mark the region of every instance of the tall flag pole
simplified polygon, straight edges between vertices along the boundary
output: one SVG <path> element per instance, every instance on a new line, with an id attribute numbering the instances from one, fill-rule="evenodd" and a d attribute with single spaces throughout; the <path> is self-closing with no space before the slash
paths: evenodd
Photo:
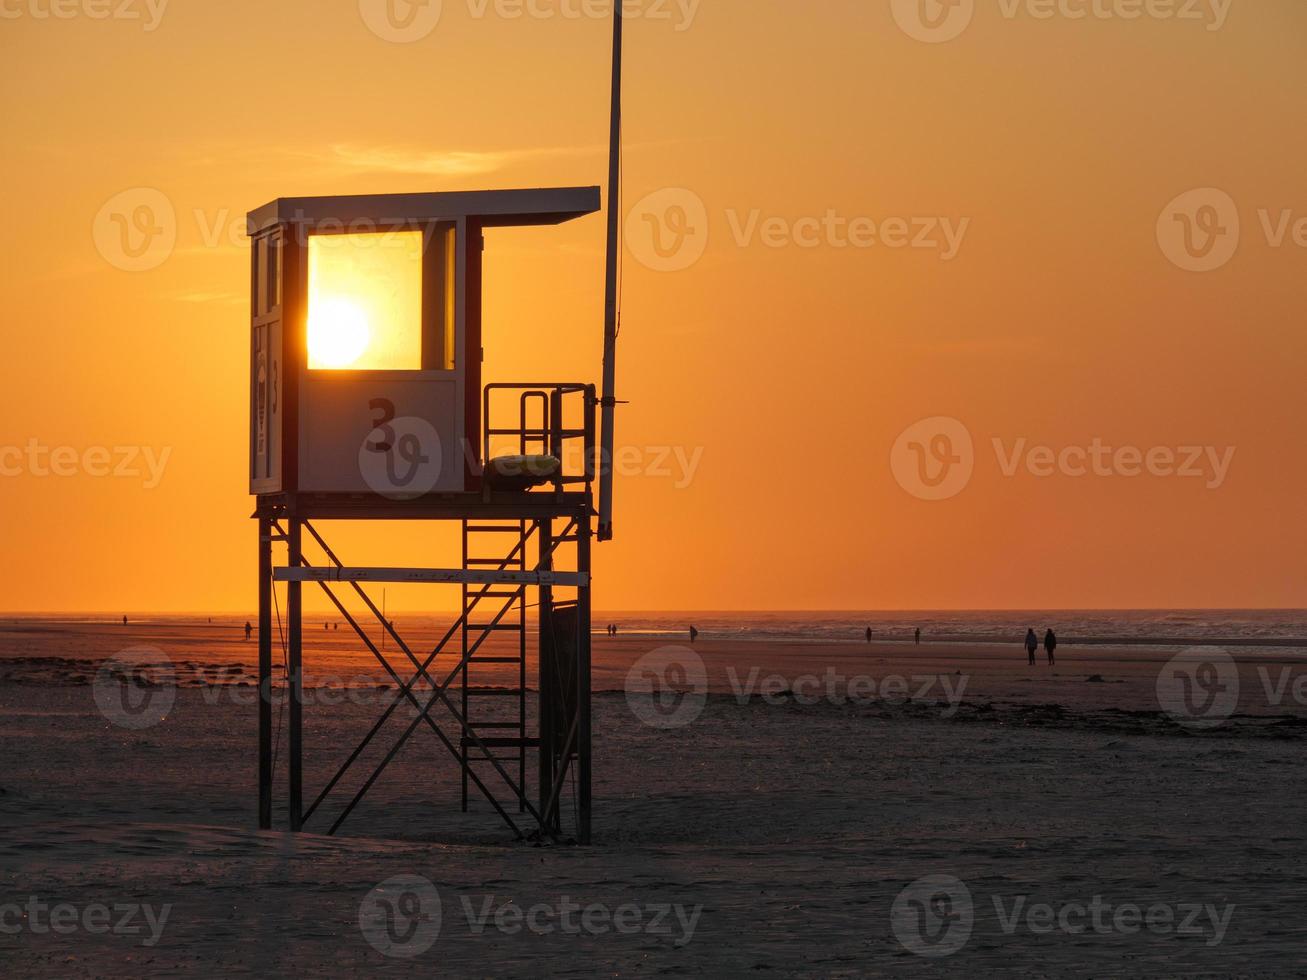
<path id="1" fill-rule="evenodd" d="M 613 482 L 614 418 L 616 405 L 615 378 L 616 345 L 619 326 L 618 269 L 620 254 L 621 116 L 623 31 L 623 3 L 619 0 L 614 5 L 610 140 L 607 215 L 608 220 L 607 239 L 603 371 L 602 418 L 598 540 L 607 541 L 613 538 Z"/>

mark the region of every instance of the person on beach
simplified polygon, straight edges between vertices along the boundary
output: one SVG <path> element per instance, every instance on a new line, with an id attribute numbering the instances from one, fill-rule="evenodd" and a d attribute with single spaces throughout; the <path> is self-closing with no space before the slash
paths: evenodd
<path id="1" fill-rule="evenodd" d="M 871 643 L 872 639 L 872 631 L 870 627 L 867 627 L 865 633 L 865 638 L 867 643 Z"/>
<path id="2" fill-rule="evenodd" d="M 920 645 L 921 641 L 922 631 L 918 626 L 915 630 L 914 639 L 915 645 Z"/>
<path id="3" fill-rule="evenodd" d="M 1027 634 L 1025 644 L 1028 654 L 1028 661 L 1029 665 L 1035 665 L 1036 659 L 1036 654 L 1039 644 L 1038 638 L 1033 628 L 1029 628 Z"/>
<path id="4" fill-rule="evenodd" d="M 690 642 L 693 643 L 696 641 L 699 634 L 697 628 L 691 625 L 689 630 L 690 638 Z"/>
<path id="5" fill-rule="evenodd" d="M 128 625 L 128 618 L 125 614 L 122 619 L 122 623 L 124 627 Z"/>
<path id="6" fill-rule="evenodd" d="M 250 640 L 252 633 L 252 628 L 251 623 L 247 621 L 244 628 L 245 634 L 245 638 L 247 641 Z"/>
<path id="7" fill-rule="evenodd" d="M 1055 651 L 1058 643 L 1056 635 L 1051 628 L 1048 629 L 1044 638 L 1044 646 L 1047 656 L 1048 664 L 1051 666 L 1055 664 Z"/>

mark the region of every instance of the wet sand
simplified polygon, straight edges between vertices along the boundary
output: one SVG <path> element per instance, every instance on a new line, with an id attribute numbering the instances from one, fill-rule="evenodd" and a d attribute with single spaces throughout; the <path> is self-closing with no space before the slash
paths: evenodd
<path id="1" fill-rule="evenodd" d="M 1026 666 L 1024 652 L 979 645 L 696 643 L 712 691 L 682 728 L 657 729 L 639 721 L 641 701 L 622 694 L 628 669 L 658 644 L 642 638 L 596 638 L 595 847 L 519 845 L 484 801 L 460 813 L 458 770 L 430 733 L 406 747 L 338 835 L 255 832 L 255 713 L 249 684 L 254 649 L 227 625 L 89 625 L 60 629 L 0 623 L 0 905 L 39 900 L 76 907 L 138 903 L 171 910 L 155 944 L 148 935 L 0 931 L 0 971 L 6 976 L 270 975 L 351 975 L 366 971 L 428 976 L 757 975 L 784 976 L 977 975 L 1060 976 L 1293 975 L 1306 969 L 1307 852 L 1301 817 L 1307 798 L 1303 707 L 1289 697 L 1273 705 L 1261 677 L 1306 669 L 1296 656 L 1237 650 L 1240 698 L 1231 716 L 1208 730 L 1185 727 L 1158 705 L 1157 678 L 1173 650 L 1063 647 L 1056 668 Z M 167 652 L 180 685 L 165 719 L 139 732 L 117 726 L 97 708 L 92 680 L 104 659 L 143 643 Z M 937 961 L 906 948 L 890 914 L 905 886 L 930 874 L 960 879 L 974 904 L 974 922 L 961 949 Z M 375 887 L 399 874 L 432 881 L 442 912 L 438 938 L 410 958 L 383 955 L 359 921 Z M 1112 906 L 1229 909 L 1225 931 L 1059 931 L 1011 918 L 1015 902 L 1063 908 L 1100 900 Z M 306 707 L 306 785 L 312 798 L 392 695 L 374 693 Z M 310 674 L 363 691 L 380 676 L 345 630 L 307 639 Z M 919 679 L 912 697 L 827 697 L 804 678 Z M 507 905 L 540 913 L 550 932 L 496 925 L 492 913 Z M 598 907 L 589 930 L 559 927 L 567 903 Z M 603 928 L 602 910 L 628 909 L 630 929 Z M 682 910 L 692 930 L 672 914 L 653 924 L 660 908 Z M 336 813 L 345 798 L 332 798 L 320 816 Z"/>

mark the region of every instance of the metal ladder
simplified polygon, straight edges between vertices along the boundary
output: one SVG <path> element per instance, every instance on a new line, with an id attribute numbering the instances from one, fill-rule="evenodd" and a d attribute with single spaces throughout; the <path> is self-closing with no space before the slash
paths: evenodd
<path id="1" fill-rule="evenodd" d="M 470 737 L 473 730 L 486 750 L 493 750 L 497 761 L 506 768 L 515 762 L 521 795 L 518 812 L 525 812 L 527 751 L 539 745 L 539 739 L 527 737 L 527 587 L 503 585 L 489 589 L 465 583 L 462 587 L 463 612 L 461 634 L 464 663 L 460 670 L 461 710 L 465 721 L 460 742 L 462 811 L 468 811 L 470 766 L 487 762 L 489 757 Z M 524 520 L 466 520 L 462 522 L 463 566 L 468 570 L 527 571 L 532 522 Z M 514 687 L 493 686 L 490 682 L 506 666 L 516 666 Z M 492 637 L 501 634 L 515 638 L 509 654 L 491 645 Z M 477 652 L 469 658 L 468 651 L 475 648 Z"/>

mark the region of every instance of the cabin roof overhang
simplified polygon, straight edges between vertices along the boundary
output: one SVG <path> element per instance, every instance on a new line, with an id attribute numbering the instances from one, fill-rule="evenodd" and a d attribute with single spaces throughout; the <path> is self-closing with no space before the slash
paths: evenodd
<path id="1" fill-rule="evenodd" d="M 602 204 L 598 186 L 406 194 L 281 198 L 248 213 L 247 232 L 252 237 L 277 226 L 289 224 L 308 227 L 370 224 L 383 228 L 393 228 L 440 220 L 473 219 L 488 227 L 555 225 L 599 211 Z"/>

